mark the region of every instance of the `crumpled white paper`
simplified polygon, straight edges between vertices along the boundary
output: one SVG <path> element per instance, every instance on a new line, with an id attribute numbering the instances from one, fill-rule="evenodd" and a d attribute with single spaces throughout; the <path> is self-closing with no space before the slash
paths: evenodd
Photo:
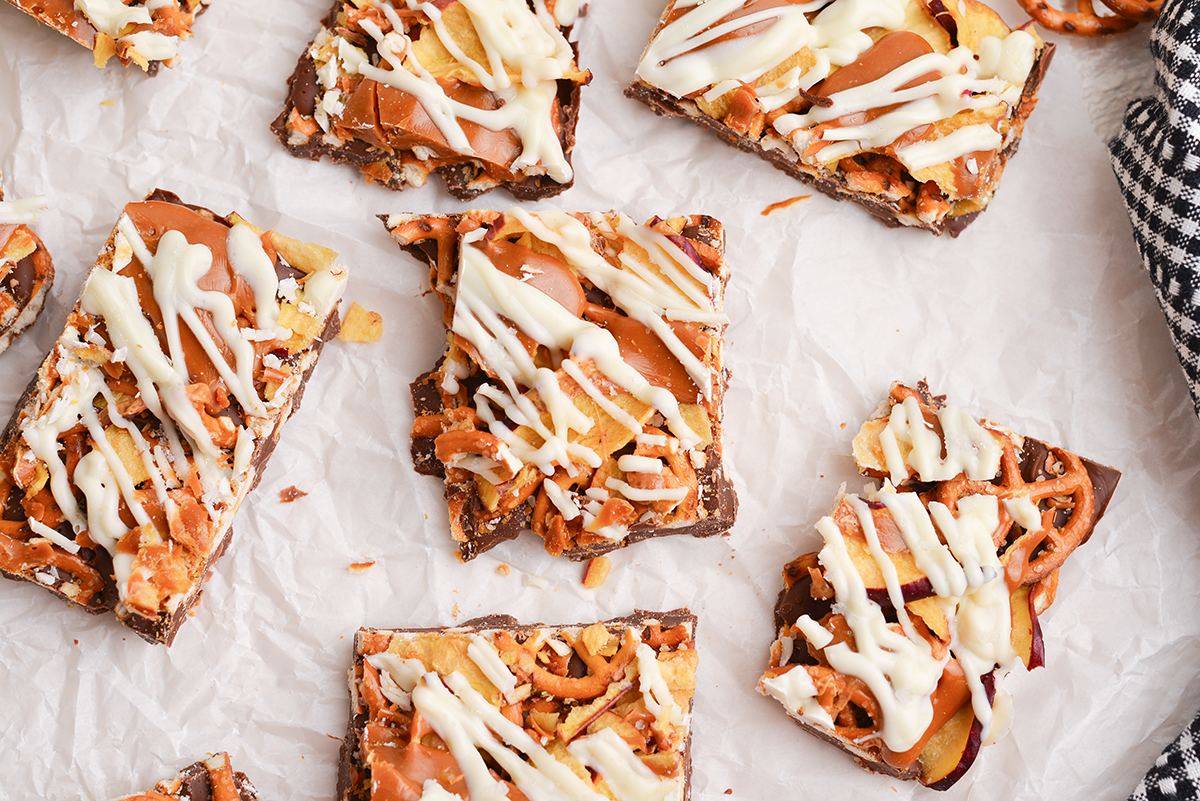
<path id="1" fill-rule="evenodd" d="M 1125 470 L 1107 518 L 1064 568 L 1057 603 L 1043 618 L 1048 667 L 1012 678 L 1016 720 L 1010 736 L 983 751 L 973 770 L 944 799 L 1123 798 L 1200 704 L 1200 549 L 1195 534 L 1200 435 L 1157 303 L 1141 270 L 1104 148 L 1092 131 L 1072 48 L 1061 48 L 1020 148 L 989 211 L 956 240 L 884 228 L 857 207 L 815 196 L 764 218 L 765 206 L 812 190 L 683 121 L 662 119 L 622 94 L 662 5 L 642 0 L 594 0 L 581 30 L 582 62 L 596 76 L 584 93 L 572 190 L 540 206 L 573 210 L 620 209 L 637 218 L 703 211 L 725 222 L 730 263 L 726 448 L 742 503 L 738 524 L 727 538 L 657 540 L 617 553 L 608 583 L 594 592 L 581 588 L 582 565 L 548 558 L 532 534 L 461 565 L 447 531 L 441 484 L 411 469 L 409 381 L 435 361 L 443 342 L 436 300 L 425 294 L 425 269 L 399 252 L 374 214 L 464 209 L 437 185 L 397 194 L 365 184 L 352 169 L 296 160 L 285 153 L 266 127 L 282 107 L 286 80 L 328 6 L 327 0 L 214 0 L 173 68 L 150 80 L 135 69 L 94 70 L 89 52 L 3 3 L 0 12 L 0 163 L 8 196 L 51 196 L 35 227 L 53 253 L 59 277 L 43 317 L 0 361 L 0 417 L 5 417 L 53 341 L 121 207 L 157 185 L 196 203 L 335 248 L 352 270 L 347 297 L 383 314 L 386 334 L 375 345 L 330 344 L 259 486 L 241 510 L 231 551 L 218 562 L 201 603 L 170 649 L 148 645 L 108 617 L 93 618 L 26 584 L 0 582 L 0 798 L 110 798 L 145 788 L 210 751 L 227 750 L 268 799 L 330 799 L 349 706 L 345 678 L 356 627 L 449 625 L 486 613 L 509 613 L 526 622 L 581 622 L 689 604 L 699 616 L 700 674 L 695 706 L 693 799 L 931 797 L 931 790 L 870 774 L 791 723 L 778 705 L 753 691 L 773 636 L 772 611 L 786 561 L 819 545 L 814 526 L 843 483 L 860 486 L 850 455 L 850 439 L 894 379 L 921 380 L 972 412 Z M 1014 0 L 994 0 L 1011 25 L 1024 20 Z M 278 498 L 291 485 L 309 494 L 289 505 Z M 479 203 L 503 209 L 512 199 L 494 192 Z M 370 558 L 376 566 L 360 575 L 347 566 Z"/>

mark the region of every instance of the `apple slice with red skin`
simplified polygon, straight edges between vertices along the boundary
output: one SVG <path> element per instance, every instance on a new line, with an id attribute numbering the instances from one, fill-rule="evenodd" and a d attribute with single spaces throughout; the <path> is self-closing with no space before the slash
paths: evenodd
<path id="1" fill-rule="evenodd" d="M 1027 669 L 1031 670 L 1044 665 L 1044 642 L 1038 619 L 1033 606 L 1029 584 L 1019 587 L 1012 592 L 1010 603 L 1011 615 L 1011 640 L 1013 648 L 1023 661 Z"/>
<path id="2" fill-rule="evenodd" d="M 966 702 L 939 731 L 930 738 L 918 758 L 921 767 L 920 780 L 922 784 L 936 790 L 946 790 L 958 781 L 975 761 L 982 743 L 982 726 L 975 717 L 971 704 Z"/>
<path id="3" fill-rule="evenodd" d="M 844 538 L 849 556 L 866 586 L 868 598 L 883 607 L 888 608 L 893 606 L 883 574 L 864 537 L 847 534 Z M 903 599 L 905 603 L 930 597 L 935 594 L 929 579 L 916 565 L 914 555 L 908 549 L 890 553 L 885 546 L 885 552 L 895 568 Z"/>

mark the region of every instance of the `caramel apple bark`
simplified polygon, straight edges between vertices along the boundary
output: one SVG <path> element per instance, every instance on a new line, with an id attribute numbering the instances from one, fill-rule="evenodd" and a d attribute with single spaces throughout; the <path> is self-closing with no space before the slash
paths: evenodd
<path id="1" fill-rule="evenodd" d="M 116 801 L 256 801 L 259 797 L 256 789 L 244 773 L 233 771 L 228 754 L 222 752 L 184 768 L 176 777 L 159 782 L 153 790 L 124 797 Z"/>
<path id="2" fill-rule="evenodd" d="M 44 198 L 37 198 L 3 201 L 4 191 L 0 188 L 0 352 L 6 350 L 17 336 L 33 324 L 43 307 L 53 281 L 54 271 L 51 257 L 43 242 L 25 225 L 34 219 L 36 211 L 44 206 Z"/>
<path id="3" fill-rule="evenodd" d="M 136 64 L 150 75 L 156 74 L 160 65 L 173 66 L 180 41 L 191 38 L 194 19 L 207 8 L 208 0 L 7 0 L 7 2 L 93 51 L 96 67 L 104 67 L 113 56 L 123 65 Z"/>
<path id="4" fill-rule="evenodd" d="M 325 155 L 336 163 L 354 165 L 370 181 L 394 190 L 424 185 L 431 172 L 440 173 L 451 195 L 465 201 L 501 186 L 522 201 L 560 194 L 574 182 L 570 158 L 574 144 L 580 89 L 592 76 L 577 67 L 575 49 L 569 38 L 580 4 L 574 0 L 438 0 L 338 0 L 296 66 L 284 110 L 271 126 L 291 154 L 316 161 Z"/>
<path id="5" fill-rule="evenodd" d="M 545 799 L 686 801 L 690 796 L 690 717 L 698 658 L 694 643 L 695 617 L 685 609 L 662 613 L 639 612 L 619 620 L 565 627 L 520 626 L 510 617 L 490 616 L 450 629 L 383 630 L 361 628 L 355 638 L 354 666 L 350 673 L 351 718 L 343 748 L 337 798 L 341 801 L 396 801 L 400 799 Z"/>
<path id="6" fill-rule="evenodd" d="M 325 341 L 338 332 L 337 304 L 347 275 L 332 251 L 255 228 L 236 215 L 224 219 L 160 190 L 127 206 L 94 267 L 54 349 L 44 360 L 0 439 L 0 575 L 32 582 L 94 613 L 110 611 L 148 641 L 169 643 L 199 596 L 207 571 L 231 541 L 233 515 L 258 480 L 286 420 L 294 413 Z"/>
<path id="7" fill-rule="evenodd" d="M 1027 670 L 1043 665 L 1043 642 L 1038 618 L 1054 600 L 1060 567 L 1073 550 L 1088 539 L 1104 512 L 1120 475 L 1118 471 L 972 417 L 927 392 L 896 384 L 875 418 L 863 425 L 854 441 L 854 455 L 862 474 L 883 480 L 883 487 L 838 498 L 831 513 L 816 524 L 825 547 L 788 563 L 774 619 L 779 634 L 758 689 L 779 701 L 802 727 L 846 750 L 867 768 L 944 790 L 956 782 L 972 764 L 980 747 L 1006 733 L 1013 704 L 1003 688 L 1004 678 L 1022 662 Z"/>
<path id="8" fill-rule="evenodd" d="M 670 0 L 625 94 L 648 104 L 657 114 L 685 117 L 834 198 L 854 200 L 890 226 L 915 226 L 935 233 L 956 235 L 990 203 L 1008 159 L 1014 154 L 1053 50 L 1031 28 L 1012 31 L 993 10 L 975 0 L 716 0 Z"/>
<path id="9" fill-rule="evenodd" d="M 529 528 L 543 538 L 547 552 L 583 560 L 649 537 L 673 534 L 709 536 L 729 530 L 735 518 L 736 498 L 725 472 L 722 447 L 724 291 L 723 231 L 716 220 L 703 216 L 656 219 L 640 226 L 623 214 L 573 214 L 512 208 L 505 212 L 479 211 L 440 216 L 393 215 L 384 221 L 399 246 L 430 265 L 430 283 L 442 302 L 448 345 L 438 365 L 411 385 L 416 411 L 411 451 L 417 472 L 445 477 L 451 531 L 466 560 Z"/>

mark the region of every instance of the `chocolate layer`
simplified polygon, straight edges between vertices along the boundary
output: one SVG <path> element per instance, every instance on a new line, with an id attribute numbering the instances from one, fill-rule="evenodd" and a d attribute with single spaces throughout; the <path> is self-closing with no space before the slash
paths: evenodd
<path id="1" fill-rule="evenodd" d="M 104 586 L 82 605 L 64 591 L 64 587 L 77 581 L 78 577 L 54 567 L 36 567 L 29 575 L 0 567 L 0 576 L 13 580 L 27 581 L 54 593 L 71 605 L 80 606 L 92 614 L 115 613 L 123 623 L 149 642 L 170 645 L 182 624 L 200 600 L 205 582 L 211 577 L 212 567 L 233 541 L 231 512 L 223 529 L 214 531 L 213 544 L 192 587 L 171 613 L 162 609 L 154 618 L 137 614 L 120 604 L 110 555 L 103 547 L 80 548 L 79 556 L 99 578 Z M 272 412 L 272 426 L 268 434 L 256 438 L 249 462 L 249 484 L 233 504 L 234 510 L 257 485 L 277 444 L 283 425 L 299 408 L 303 393 L 326 342 L 335 337 L 341 327 L 336 309 L 325 318 L 323 331 L 308 348 L 290 357 L 300 369 L 298 384 L 280 407 Z M 38 391 L 46 382 L 46 366 L 50 364 L 51 354 L 25 390 L 0 438 L 0 453 L 21 437 L 20 425 L 35 409 Z M 231 225 L 229 220 L 201 207 L 183 203 L 174 193 L 154 189 L 145 201 L 176 205 L 201 214 L 207 219 L 227 227 Z M 24 520 L 25 516 L 19 504 L 9 502 L 0 516 L 6 520 Z M 235 402 L 225 411 L 237 424 L 242 419 Z M 75 538 L 68 522 L 59 527 L 66 538 Z M 281 268 L 289 276 L 295 269 L 277 262 L 277 273 Z M 32 572 L 51 578 L 50 584 L 33 577 Z M 113 241 L 111 237 L 104 252 L 111 252 Z"/>
<path id="2" fill-rule="evenodd" d="M 345 738 L 340 749 L 337 787 L 335 797 L 339 801 L 370 801 L 368 773 L 357 747 L 367 723 L 367 713 L 357 711 L 358 702 L 354 684 L 362 674 L 363 656 L 361 652 L 361 640 L 366 635 L 382 632 L 393 634 L 413 634 L 476 631 L 474 632 L 508 631 L 519 637 L 532 635 L 543 629 L 557 630 L 585 628 L 596 621 L 573 624 L 520 624 L 513 616 L 494 614 L 471 619 L 453 627 L 406 628 L 389 629 L 363 628 L 356 633 L 353 663 L 350 675 L 351 714 Z M 698 623 L 696 616 L 688 608 L 680 608 L 664 612 L 637 610 L 629 615 L 602 622 L 610 628 L 629 628 L 646 627 L 656 620 L 664 631 L 684 623 L 690 623 L 694 640 Z M 683 801 L 689 801 L 692 775 L 691 752 L 691 731 L 684 746 Z"/>
<path id="3" fill-rule="evenodd" d="M 706 538 L 728 532 L 736 520 L 738 505 L 736 492 L 726 473 L 720 436 L 715 435 L 713 443 L 704 450 L 705 466 L 696 470 L 701 504 L 707 513 L 704 518 L 690 523 L 667 526 L 656 526 L 650 523 L 631 525 L 624 540 L 599 542 L 570 548 L 562 554 L 575 561 L 584 561 L 644 540 L 678 534 Z M 465 540 L 459 542 L 459 555 L 465 561 L 470 560 L 503 542 L 514 539 L 530 527 L 536 495 L 506 514 L 484 521 L 475 520 L 481 504 L 474 481 L 447 485 L 445 493 L 450 509 L 457 507 L 452 501 L 462 499 L 457 527 L 468 533 Z M 410 386 L 415 416 L 435 415 L 446 411 L 433 382 L 435 374 L 431 371 L 422 374 Z M 435 456 L 433 437 L 412 437 L 410 453 L 416 473 L 445 479 L 444 465 Z M 705 215 L 696 215 L 693 223 L 685 228 L 683 233 L 695 241 L 711 247 L 722 242 L 717 221 Z M 439 253 L 428 238 L 399 247 L 436 272 Z M 729 374 L 727 370 L 714 381 L 714 397 L 719 398 L 728 386 Z M 721 429 L 722 420 L 713 420 L 714 433 Z M 455 226 L 461 216 L 448 215 Z M 388 216 L 380 214 L 380 219 L 387 225 Z M 457 253 L 450 260 L 457 263 Z"/>
<path id="4" fill-rule="evenodd" d="M 440 175 L 449 194 L 459 200 L 467 201 L 498 188 L 504 188 L 518 201 L 534 201 L 554 196 L 568 189 L 574 181 L 559 183 L 544 175 L 525 175 L 516 180 L 499 180 L 487 174 L 478 160 L 465 159 L 457 163 L 446 163 L 446 158 L 435 158 L 427 162 L 416 157 L 409 145 L 401 144 L 394 147 L 380 137 L 380 102 L 373 103 L 374 122 L 359 126 L 363 131 L 360 136 L 331 144 L 321 135 L 308 136 L 302 143 L 293 142 L 289 129 L 289 118 L 294 110 L 306 118 L 312 118 L 320 91 L 314 59 L 310 54 L 316 39 L 304 49 L 288 82 L 288 91 L 283 110 L 270 126 L 284 147 L 295 157 L 316 161 L 327 158 L 335 164 L 355 167 L 368 176 L 368 180 L 394 191 L 401 191 L 409 185 L 404 179 L 402 168 L 405 161 L 427 163 L 431 168 L 428 172 Z M 560 143 L 569 163 L 575 142 L 580 103 L 580 86 L 567 79 L 558 82 L 558 97 L 561 108 Z M 345 0 L 335 0 L 331 9 L 322 22 L 323 31 L 333 31 Z M 387 179 L 381 177 L 381 170 L 366 172 L 373 166 L 386 168 Z M 569 42 L 571 27 L 559 29 Z M 578 62 L 578 44 L 570 42 Z"/>
<path id="5" fill-rule="evenodd" d="M 841 173 L 830 176 L 798 161 L 790 145 L 780 136 L 764 131 L 764 139 L 770 134 L 778 147 L 765 147 L 761 140 L 741 134 L 719 120 L 704 114 L 694 100 L 674 97 L 662 90 L 641 81 L 635 81 L 625 89 L 626 96 L 646 104 L 659 116 L 681 117 L 716 133 L 721 139 L 739 149 L 758 156 L 782 171 L 836 200 L 849 200 L 863 207 L 888 227 L 909 227 L 920 228 L 936 234 L 949 233 L 955 238 L 983 212 L 975 212 L 953 217 L 947 216 L 933 223 L 900 221 L 903 211 L 897 202 L 889 201 L 881 196 L 853 190 Z M 1027 79 L 1014 114 L 1015 120 L 1028 115 L 1036 104 L 1036 95 L 1054 54 L 1055 44 L 1047 42 L 1041 50 Z M 1007 162 L 1017 151 L 1021 138 L 1017 135 L 997 154 L 998 170 L 1002 172 Z"/>

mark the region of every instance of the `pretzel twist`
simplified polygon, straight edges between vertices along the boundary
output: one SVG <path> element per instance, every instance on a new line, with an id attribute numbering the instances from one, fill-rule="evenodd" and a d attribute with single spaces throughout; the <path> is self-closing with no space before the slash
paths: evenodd
<path id="1" fill-rule="evenodd" d="M 1080 457 L 1066 450 L 1050 447 L 1050 452 L 1063 468 L 1062 473 L 1051 478 L 1026 483 L 1020 472 L 1020 464 L 1011 441 L 1006 437 L 1002 448 L 1000 482 L 994 483 L 961 478 L 942 483 L 936 490 L 932 499 L 944 504 L 954 512 L 961 497 L 977 494 L 991 494 L 1003 499 L 1014 499 L 1025 495 L 1035 506 L 1046 500 L 1049 508 L 1042 510 L 1042 527 L 1034 531 L 1026 531 L 1010 542 L 1009 538 L 1016 523 L 1002 504 L 999 509 L 1000 523 L 992 539 L 998 547 L 1006 545 L 1005 556 L 1012 558 L 1018 556 L 1027 560 L 1021 575 L 1021 584 L 1032 584 L 1044 578 L 1060 567 L 1073 550 L 1084 541 L 1094 522 L 1095 496 L 1090 476 Z M 1056 527 L 1055 522 L 1058 510 L 1071 509 L 1068 519 Z M 1039 544 L 1043 547 L 1037 555 L 1033 555 Z"/>
<path id="2" fill-rule="evenodd" d="M 1122 17 L 1139 22 L 1149 22 L 1156 19 L 1161 10 L 1163 0 L 1100 0 L 1104 5 Z"/>
<path id="3" fill-rule="evenodd" d="M 1072 33 L 1083 36 L 1090 37 L 1119 33 L 1133 28 L 1138 23 L 1135 19 L 1117 15 L 1101 15 L 1096 12 L 1092 0 L 1077 0 L 1077 13 L 1069 13 L 1050 6 L 1046 0 L 1017 0 L 1022 8 L 1037 22 L 1048 29 L 1063 33 Z M 1132 4 L 1143 3 L 1147 0 L 1112 0 L 1119 4 L 1126 2 Z M 1102 0 L 1111 7 L 1109 0 Z"/>

